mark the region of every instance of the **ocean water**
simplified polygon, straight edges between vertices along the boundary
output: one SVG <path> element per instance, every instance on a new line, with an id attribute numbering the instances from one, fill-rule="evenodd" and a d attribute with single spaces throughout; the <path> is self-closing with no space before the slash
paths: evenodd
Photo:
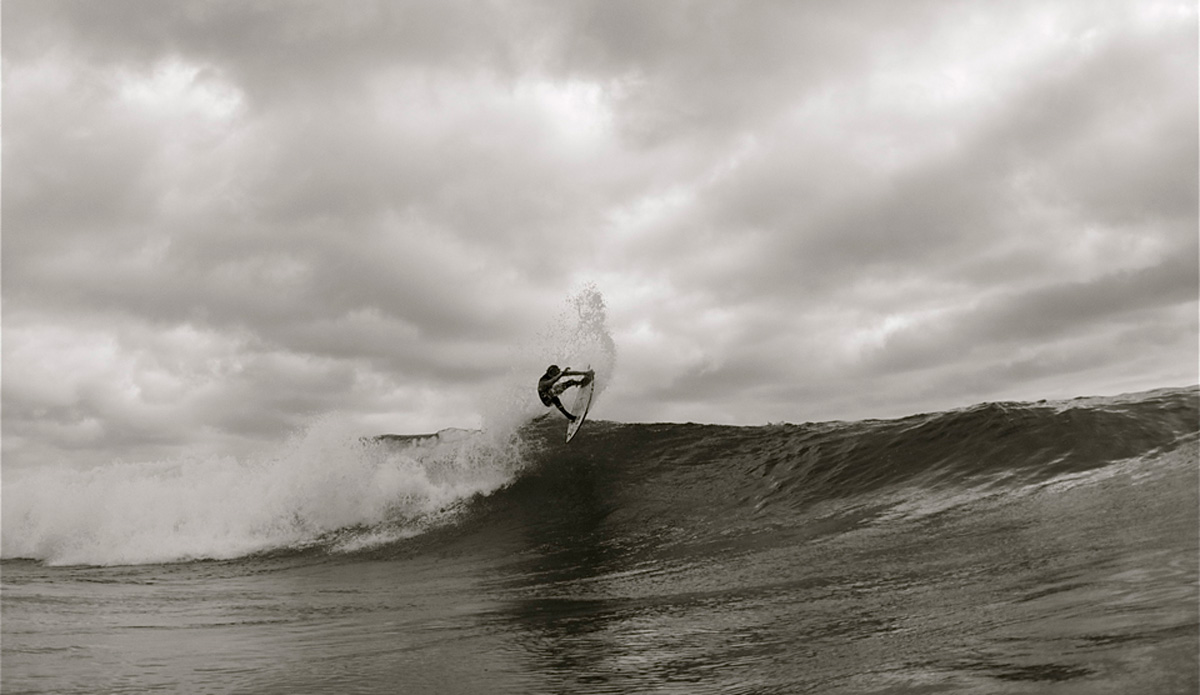
<path id="1" fill-rule="evenodd" d="M 1198 389 L 1185 388 L 1048 403 L 996 403 L 899 419 L 749 427 L 589 422 L 569 446 L 562 445 L 562 419 L 532 419 L 495 432 L 448 431 L 434 436 L 363 439 L 335 423 L 316 425 L 263 459 L 121 464 L 84 471 L 4 471 L 3 492 L 0 688 L 6 693 L 1196 693 L 1200 687 Z"/>

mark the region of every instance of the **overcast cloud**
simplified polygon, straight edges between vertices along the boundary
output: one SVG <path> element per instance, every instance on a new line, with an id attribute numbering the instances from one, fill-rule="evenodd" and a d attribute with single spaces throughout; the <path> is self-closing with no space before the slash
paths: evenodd
<path id="1" fill-rule="evenodd" d="M 603 296 L 618 357 L 595 416 L 620 421 L 768 422 L 888 417 L 991 400 L 1071 397 L 1197 382 L 1198 209 L 1197 20 L 1195 2 L 1146 0 L 723 2 L 208 2 L 7 0 L 3 6 L 3 456 L 6 465 L 238 454 L 334 410 L 357 420 L 366 434 L 480 426 L 486 393 L 517 379 L 532 403 L 546 325 L 590 282 Z"/>

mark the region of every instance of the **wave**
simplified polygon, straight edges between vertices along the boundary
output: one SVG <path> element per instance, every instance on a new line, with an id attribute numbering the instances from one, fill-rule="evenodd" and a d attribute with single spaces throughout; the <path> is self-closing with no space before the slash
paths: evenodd
<path id="1" fill-rule="evenodd" d="M 614 493 L 619 499 L 636 497 L 635 508 L 622 511 L 653 523 L 670 518 L 720 536 L 802 526 L 819 518 L 860 519 L 862 514 L 920 506 L 918 514 L 983 496 L 1013 494 L 1134 459 L 1151 459 L 1182 448 L 1195 458 L 1200 420 L 1200 390 L 1194 387 L 1112 397 L 1036 403 L 993 403 L 890 420 L 769 425 L 753 427 L 687 424 L 632 425 L 601 422 L 587 428 L 579 450 L 561 448 L 540 466 L 554 469 L 583 463 L 595 469 L 615 471 L 613 487 L 638 491 L 636 495 Z"/>
<path id="2" fill-rule="evenodd" d="M 994 403 L 891 420 L 743 426 L 590 422 L 570 446 L 562 444 L 563 422 L 555 416 L 521 420 L 508 429 L 485 431 L 447 430 L 434 435 L 364 438 L 333 418 L 293 437 L 273 455 L 249 461 L 225 459 L 149 464 L 115 464 L 90 471 L 42 469 L 5 474 L 2 557 L 35 559 L 52 564 L 122 564 L 232 558 L 279 551 L 328 553 L 383 552 L 489 533 L 517 518 L 530 529 L 554 527 L 572 532 L 582 506 L 623 529 L 611 543 L 637 545 L 637 534 L 681 535 L 690 541 L 714 543 L 739 535 L 764 533 L 783 526 L 838 529 L 867 515 L 930 514 L 987 495 L 1014 494 L 1090 474 L 1123 461 L 1152 459 L 1182 449 L 1194 460 L 1200 419 L 1200 389 L 1189 387 L 1115 397 L 1032 403 Z"/>

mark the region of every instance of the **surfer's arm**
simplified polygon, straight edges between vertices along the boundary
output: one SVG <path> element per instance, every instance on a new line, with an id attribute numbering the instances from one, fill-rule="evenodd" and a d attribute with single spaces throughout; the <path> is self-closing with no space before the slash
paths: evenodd
<path id="1" fill-rule="evenodd" d="M 569 367 L 561 372 L 560 378 L 570 376 L 586 376 L 592 373 L 592 370 L 585 371 L 571 370 Z"/>

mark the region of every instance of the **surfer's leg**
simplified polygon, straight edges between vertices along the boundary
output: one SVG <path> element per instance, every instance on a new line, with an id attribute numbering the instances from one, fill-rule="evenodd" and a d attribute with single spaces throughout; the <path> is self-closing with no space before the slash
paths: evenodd
<path id="1" fill-rule="evenodd" d="M 554 405 L 566 416 L 569 421 L 575 421 L 576 417 L 566 410 L 559 399 L 556 396 L 553 400 Z"/>

